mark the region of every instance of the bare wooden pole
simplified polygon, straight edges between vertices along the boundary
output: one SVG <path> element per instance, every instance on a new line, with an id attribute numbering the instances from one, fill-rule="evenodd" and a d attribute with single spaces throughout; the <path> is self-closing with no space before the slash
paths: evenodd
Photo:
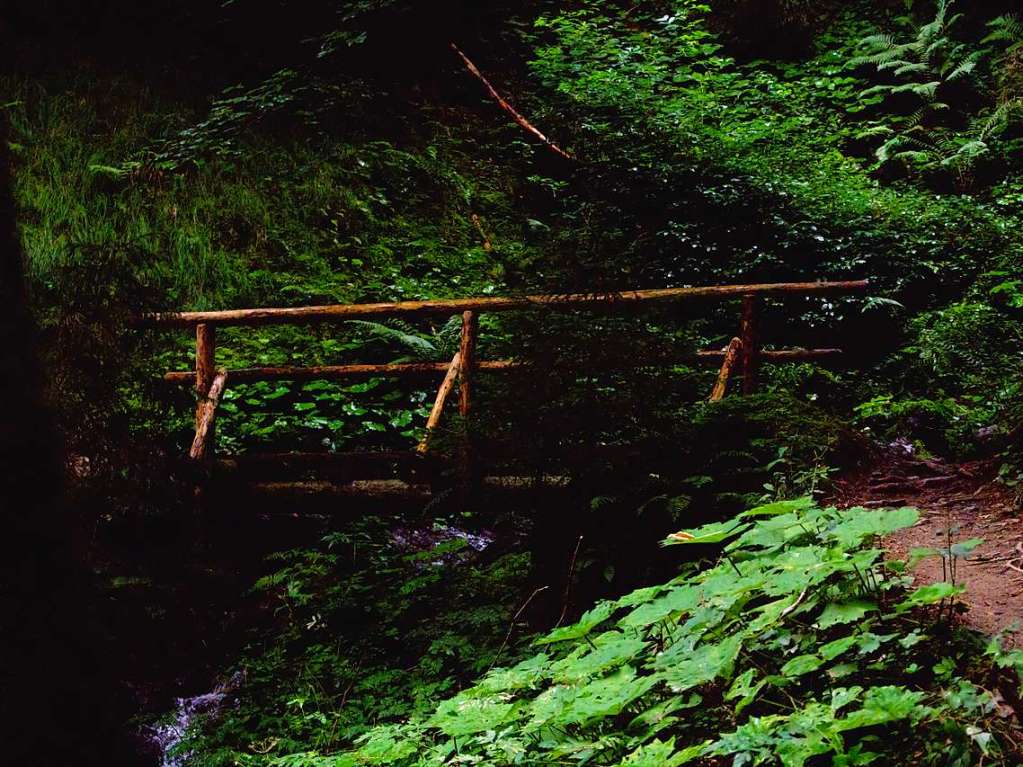
<path id="1" fill-rule="evenodd" d="M 449 362 L 430 362 L 426 363 L 380 364 L 359 364 L 332 366 L 295 366 L 244 368 L 228 370 L 233 383 L 245 383 L 263 380 L 342 380 L 378 377 L 425 377 L 445 373 L 449 367 Z M 843 353 L 840 349 L 827 348 L 823 349 L 796 349 L 759 351 L 758 355 L 763 362 L 783 362 L 816 360 L 838 357 Z M 524 363 L 517 360 L 476 360 L 475 371 L 503 372 L 521 368 Z M 704 350 L 697 352 L 693 361 L 703 364 L 720 364 L 726 353 L 721 350 Z M 192 383 L 195 379 L 194 371 L 171 371 L 164 374 L 164 380 L 170 383 Z"/>
<path id="2" fill-rule="evenodd" d="M 197 397 L 196 420 L 196 428 L 198 428 L 202 411 L 203 400 L 210 390 L 215 374 L 216 327 L 212 325 L 200 322 L 195 328 L 196 338 L 195 373 L 194 372 L 195 389 Z"/>
<path id="3" fill-rule="evenodd" d="M 724 352 L 724 358 L 715 384 L 708 401 L 713 402 L 720 401 L 724 396 L 727 390 L 727 386 L 733 367 L 735 364 L 742 345 L 741 339 L 737 337 L 733 337 Z"/>
<path id="4" fill-rule="evenodd" d="M 458 466 L 459 472 L 459 490 L 461 506 L 467 507 L 471 501 L 474 482 L 474 455 L 471 426 L 469 419 L 472 407 L 472 398 L 473 376 L 476 365 L 475 359 L 478 331 L 478 315 L 471 311 L 465 311 L 462 316 L 462 326 L 460 344 L 461 362 L 459 372 L 459 408 L 463 428 Z"/>
<path id="5" fill-rule="evenodd" d="M 189 457 L 194 460 L 202 460 L 206 455 L 212 440 L 216 409 L 226 385 L 227 371 L 221 370 L 216 373 L 208 391 L 199 403 L 195 436 L 189 452 Z"/>
<path id="6" fill-rule="evenodd" d="M 453 388 L 461 366 L 460 352 L 456 352 L 448 366 L 446 374 L 439 388 L 430 414 L 427 421 L 425 434 L 417 449 L 418 453 L 425 454 L 429 447 L 429 442 L 433 432 L 439 423 L 447 397 Z"/>
<path id="7" fill-rule="evenodd" d="M 794 349 L 772 350 L 759 350 L 758 355 L 761 361 L 778 363 L 799 361 L 822 360 L 841 356 L 843 353 L 841 349 L 833 348 L 822 348 L 820 349 Z M 696 353 L 696 361 L 703 363 L 715 363 L 724 359 L 726 351 L 722 350 L 702 350 Z"/>
<path id="8" fill-rule="evenodd" d="M 516 123 L 543 143 L 552 151 L 564 158 L 571 160 L 575 158 L 558 146 L 509 104 L 496 90 L 470 59 L 452 42 L 449 47 L 460 57 L 470 73 L 480 80 L 490 95 L 504 111 L 510 114 Z"/>
<path id="9" fill-rule="evenodd" d="M 144 322 L 158 325 L 187 326 L 202 323 L 233 325 L 287 324 L 328 321 L 345 321 L 356 318 L 402 317 L 435 314 L 456 314 L 469 310 L 477 312 L 498 312 L 537 308 L 561 309 L 576 306 L 611 306 L 622 304 L 699 299 L 724 299 L 749 295 L 818 294 L 852 292 L 865 289 L 868 285 L 867 280 L 834 282 L 801 282 L 671 288 L 585 294 L 535 295 L 516 297 L 481 297 L 384 303 L 327 305 L 284 308 L 257 308 L 214 311 L 154 314 L 143 317 Z"/>
<path id="10" fill-rule="evenodd" d="M 757 298 L 754 294 L 743 296 L 740 334 L 741 340 L 741 350 L 743 378 L 743 394 L 751 394 L 755 392 L 757 384 L 757 376 L 759 359 L 757 317 Z"/>
<path id="11" fill-rule="evenodd" d="M 462 316 L 462 326 L 460 343 L 459 392 L 459 411 L 463 419 L 468 418 L 472 404 L 471 394 L 473 383 L 473 376 L 476 366 L 476 347 L 478 332 L 478 315 L 471 311 L 465 311 Z"/>

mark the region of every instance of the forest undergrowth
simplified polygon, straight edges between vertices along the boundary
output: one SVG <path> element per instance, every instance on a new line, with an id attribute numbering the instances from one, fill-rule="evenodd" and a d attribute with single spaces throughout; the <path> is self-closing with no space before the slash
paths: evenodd
<path id="1" fill-rule="evenodd" d="M 447 491 L 414 513 L 353 519 L 336 509 L 245 576 L 253 590 L 228 611 L 256 616 L 212 678 L 240 680 L 220 714 L 196 721 L 175 755 L 189 764 L 294 767 L 359 764 L 1018 764 L 1020 656 L 966 629 L 959 583 L 911 587 L 904 564 L 883 557 L 881 536 L 915 522 L 912 511 L 836 510 L 820 503 L 838 475 L 868 463 L 888 444 L 920 458 L 984 459 L 1005 489 L 1022 481 L 1023 164 L 1023 26 L 1012 4 L 771 1 L 504 3 L 428 12 L 424 3 L 323 1 L 300 12 L 228 2 L 214 15 L 224 30 L 279 29 L 272 46 L 231 57 L 195 36 L 159 62 L 127 67 L 114 47 L 38 60 L 26 37 L 19 64 L 0 74 L 0 110 L 9 121 L 19 228 L 50 401 L 66 447 L 70 492 L 94 577 L 111 600 L 160 588 L 143 562 L 118 556 L 157 530 L 194 540 L 196 563 L 216 560 L 194 516 L 193 473 L 178 460 L 192 440 L 194 393 L 162 383 L 163 371 L 191 369 L 194 339 L 137 325 L 143 312 L 827 279 L 869 279 L 864 295 L 764 300 L 760 332 L 765 347 L 842 347 L 841 362 L 764 366 L 759 393 L 705 402 L 717 371 L 691 362 L 694 349 L 721 349 L 739 329 L 739 303 L 482 317 L 481 358 L 525 360 L 521 374 L 480 376 L 472 418 L 446 420 L 434 449 L 444 459 L 470 434 L 494 473 L 565 479 L 556 491 L 458 507 Z M 219 454 L 406 450 L 421 440 L 435 385 L 376 379 L 357 383 L 276 381 L 228 385 L 216 427 Z M 217 363 L 233 367 L 449 360 L 459 346 L 460 318 L 223 329 Z M 524 132 L 451 50 L 451 42 L 571 160 Z M 244 497 L 228 495 L 218 522 L 245 539 Z M 951 532 L 941 562 L 972 554 Z M 144 729 L 158 719 L 151 705 L 129 726 Z"/>

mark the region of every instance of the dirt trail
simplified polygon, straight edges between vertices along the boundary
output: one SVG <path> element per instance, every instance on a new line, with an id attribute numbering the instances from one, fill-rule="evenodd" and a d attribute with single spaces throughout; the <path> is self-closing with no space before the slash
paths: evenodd
<path id="1" fill-rule="evenodd" d="M 829 502 L 841 507 L 856 506 L 874 507 L 913 506 L 920 511 L 918 524 L 894 534 L 887 542 L 895 557 L 904 558 L 911 549 L 918 547 L 939 548 L 947 544 L 947 530 L 952 527 L 952 542 L 976 538 L 984 539 L 967 560 L 959 560 L 956 580 L 967 585 L 963 599 L 969 609 L 965 619 L 982 632 L 994 634 L 1018 622 L 1023 625 L 1023 520 L 1012 491 L 993 480 L 997 465 L 988 461 L 953 464 L 934 459 L 920 460 L 895 447 L 870 467 L 836 481 Z M 920 584 L 942 580 L 942 564 L 938 558 L 932 557 L 921 561 L 912 572 Z M 1006 645 L 1023 646 L 1023 632 L 1018 628 L 1006 637 Z"/>

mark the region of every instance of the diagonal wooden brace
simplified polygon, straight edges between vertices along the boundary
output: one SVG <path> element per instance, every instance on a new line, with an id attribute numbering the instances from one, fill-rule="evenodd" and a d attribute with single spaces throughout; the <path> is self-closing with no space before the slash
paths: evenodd
<path id="1" fill-rule="evenodd" d="M 429 441 L 440 420 L 446 400 L 452 389 L 459 373 L 461 356 L 460 352 L 455 352 L 436 396 L 435 401 L 426 425 L 426 431 L 422 440 L 416 449 L 419 454 L 425 454 L 429 447 Z"/>
<path id="2" fill-rule="evenodd" d="M 742 343 L 741 339 L 737 337 L 733 337 L 724 352 L 724 358 L 716 382 L 708 399 L 709 402 L 716 402 L 721 400 L 725 396 L 729 379 L 736 363 L 742 347 Z"/>
<path id="3" fill-rule="evenodd" d="M 188 455 L 190 459 L 200 461 L 205 457 L 210 435 L 212 431 L 217 407 L 226 386 L 227 370 L 220 369 L 215 375 L 208 391 L 201 399 L 197 408 L 196 433 Z"/>

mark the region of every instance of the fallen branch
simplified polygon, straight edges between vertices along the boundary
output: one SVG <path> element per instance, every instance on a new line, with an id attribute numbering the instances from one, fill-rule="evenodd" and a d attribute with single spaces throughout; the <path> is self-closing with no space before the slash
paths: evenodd
<path id="1" fill-rule="evenodd" d="M 551 150 L 566 159 L 574 160 L 574 157 L 562 149 L 533 125 L 503 98 L 500 95 L 470 59 L 452 42 L 449 47 L 462 59 L 467 69 L 482 82 L 492 98 L 496 101 L 501 108 L 510 114 L 517 124 L 540 140 Z"/>

